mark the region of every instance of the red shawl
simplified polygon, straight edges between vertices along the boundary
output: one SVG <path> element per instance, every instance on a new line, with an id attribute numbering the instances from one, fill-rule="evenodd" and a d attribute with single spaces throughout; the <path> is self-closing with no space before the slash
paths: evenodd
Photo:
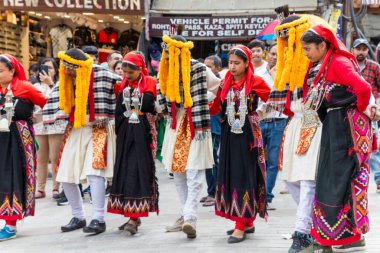
<path id="1" fill-rule="evenodd" d="M 253 91 L 264 101 L 266 101 L 268 97 L 270 92 L 270 88 L 262 78 L 254 75 L 254 70 L 252 62 L 252 53 L 246 46 L 242 45 L 237 45 L 230 50 L 236 49 L 240 50 L 247 56 L 248 60 L 248 66 L 246 70 L 245 75 L 242 81 L 236 82 L 233 81 L 233 76 L 230 71 L 227 72 L 222 89 L 221 94 L 221 101 L 224 101 L 229 90 L 232 88 L 239 90 L 243 89 L 245 82 L 245 95 L 247 95 Z"/>
<path id="2" fill-rule="evenodd" d="M 8 54 L 1 54 L 1 56 L 9 60 L 9 61 L 13 67 L 14 71 L 14 77 L 10 83 L 10 87 L 14 96 L 30 101 L 34 104 L 39 106 L 42 108 L 45 104 L 47 102 L 47 98 L 39 90 L 26 80 L 26 77 L 24 69 L 20 62 L 13 56 Z"/>
<path id="3" fill-rule="evenodd" d="M 140 77 L 136 80 L 132 82 L 128 82 L 128 81 L 125 76 L 120 86 L 120 91 L 124 89 L 127 85 L 128 86 L 132 88 L 136 88 L 139 85 L 140 94 L 141 93 L 149 92 L 150 93 L 156 97 L 157 93 L 156 88 L 156 82 L 154 78 L 149 77 L 144 58 L 139 54 L 133 52 L 129 52 L 131 53 L 126 54 L 123 60 L 123 63 L 128 63 L 136 66 L 140 68 L 141 70 Z"/>

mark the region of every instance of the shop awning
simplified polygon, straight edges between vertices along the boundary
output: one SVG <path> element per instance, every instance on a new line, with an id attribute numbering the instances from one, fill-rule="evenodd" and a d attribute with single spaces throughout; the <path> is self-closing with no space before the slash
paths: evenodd
<path id="1" fill-rule="evenodd" d="M 288 0 L 273 0 L 269 1 L 259 0 L 175 0 L 171 1 L 165 0 L 152 0 L 152 7 L 149 13 L 166 14 L 190 14 L 194 15 L 199 14 L 213 14 L 211 15 L 219 14 L 223 15 L 242 14 L 248 15 L 269 14 L 274 14 L 274 8 L 282 5 L 289 4 L 290 11 L 315 11 L 318 5 L 316 0 L 293 0 L 290 4 Z"/>

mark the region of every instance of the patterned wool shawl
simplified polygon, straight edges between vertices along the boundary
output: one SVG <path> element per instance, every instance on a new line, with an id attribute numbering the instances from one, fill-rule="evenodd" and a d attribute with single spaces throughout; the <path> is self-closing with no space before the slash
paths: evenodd
<path id="1" fill-rule="evenodd" d="M 204 139 L 207 133 L 210 133 L 210 116 L 207 95 L 206 67 L 206 66 L 198 61 L 191 59 L 191 72 L 190 91 L 191 97 L 193 101 L 193 106 L 190 108 L 191 112 L 191 121 L 195 134 L 195 139 L 198 140 Z M 176 105 L 176 107 L 163 95 L 159 89 L 159 82 L 156 89 L 158 89 L 157 94 L 158 101 L 163 110 L 163 112 L 167 112 L 169 116 L 168 119 L 168 124 L 172 124 L 173 128 L 173 120 L 175 120 L 175 116 L 172 116 L 172 108 L 183 108 L 183 90 L 182 85 L 180 85 L 181 103 Z"/>
<path id="2" fill-rule="evenodd" d="M 304 97 L 307 93 L 308 89 L 300 88 L 296 88 L 293 92 L 289 91 L 289 86 L 287 85 L 283 91 L 279 91 L 273 88 L 270 94 L 267 102 L 266 113 L 269 113 L 275 111 L 280 112 L 280 116 L 285 110 L 285 114 L 289 114 L 290 106 L 291 101 L 295 101 L 299 99 Z M 317 68 L 318 63 L 314 63 L 309 66 L 309 73 L 307 83 L 308 88 L 310 87 L 311 83 L 308 83 L 310 79 L 314 80 L 315 77 L 318 72 L 320 66 Z"/>
<path id="3" fill-rule="evenodd" d="M 93 87 L 94 93 L 94 112 L 95 120 L 114 119 L 114 115 L 115 107 L 116 100 L 114 90 L 114 84 L 122 80 L 119 76 L 113 73 L 98 65 L 93 65 L 94 77 L 94 83 Z M 43 122 L 46 124 L 54 124 L 57 120 L 68 119 L 69 115 L 63 114 L 59 107 L 59 87 L 58 85 L 54 87 L 52 92 L 42 112 L 43 116 Z"/>

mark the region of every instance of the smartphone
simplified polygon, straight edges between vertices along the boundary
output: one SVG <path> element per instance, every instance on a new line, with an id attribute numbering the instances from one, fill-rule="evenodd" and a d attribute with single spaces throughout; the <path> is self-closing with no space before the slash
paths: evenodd
<path id="1" fill-rule="evenodd" d="M 39 71 L 44 73 L 44 74 L 48 75 L 48 71 L 49 69 L 47 65 L 40 65 L 39 70 Z"/>
<path id="2" fill-rule="evenodd" d="M 47 65 L 40 65 L 39 68 L 39 73 L 44 73 L 42 74 L 48 75 L 48 71 L 49 69 Z M 37 75 L 37 78 L 40 83 L 41 81 L 39 75 Z"/>

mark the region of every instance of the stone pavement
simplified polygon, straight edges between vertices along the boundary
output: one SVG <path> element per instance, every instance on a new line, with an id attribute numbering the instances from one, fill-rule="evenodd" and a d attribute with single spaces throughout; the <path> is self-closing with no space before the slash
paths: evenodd
<path id="1" fill-rule="evenodd" d="M 80 231 L 65 233 L 60 233 L 60 226 L 66 224 L 71 218 L 70 206 L 58 206 L 52 201 L 50 187 L 48 193 L 48 197 L 37 201 L 36 216 L 27 218 L 18 224 L 18 232 L 17 239 L 4 242 L 0 242 L 0 253 L 43 253 L 68 252 L 72 253 L 123 252 L 187 252 L 191 253 L 200 252 L 208 253 L 215 252 L 221 253 L 226 252 L 251 252 L 264 253 L 277 252 L 286 253 L 292 241 L 282 239 L 282 235 L 292 233 L 295 216 L 295 205 L 290 195 L 282 195 L 278 194 L 283 185 L 279 180 L 275 189 L 276 196 L 274 202 L 277 210 L 269 212 L 269 220 L 265 222 L 259 218 L 256 223 L 256 234 L 247 236 L 247 240 L 241 243 L 232 245 L 227 244 L 226 230 L 233 228 L 232 222 L 214 215 L 212 207 L 205 207 L 199 206 L 198 236 L 195 240 L 187 239 L 183 232 L 171 233 L 165 233 L 165 225 L 171 225 L 178 217 L 179 203 L 173 180 L 168 178 L 167 174 L 159 164 L 156 172 L 159 179 L 160 199 L 160 216 L 153 214 L 148 218 L 143 219 L 138 235 L 130 236 L 124 232 L 119 232 L 118 227 L 127 220 L 120 215 L 106 214 L 107 232 L 96 236 L 86 236 Z M 380 252 L 380 194 L 375 193 L 375 185 L 371 177 L 369 198 L 371 230 L 366 237 L 367 247 L 366 252 Z M 91 204 L 86 196 L 85 206 L 89 223 L 91 219 Z M 51 187 L 51 181 L 47 185 Z M 206 188 L 204 184 L 203 192 Z"/>

